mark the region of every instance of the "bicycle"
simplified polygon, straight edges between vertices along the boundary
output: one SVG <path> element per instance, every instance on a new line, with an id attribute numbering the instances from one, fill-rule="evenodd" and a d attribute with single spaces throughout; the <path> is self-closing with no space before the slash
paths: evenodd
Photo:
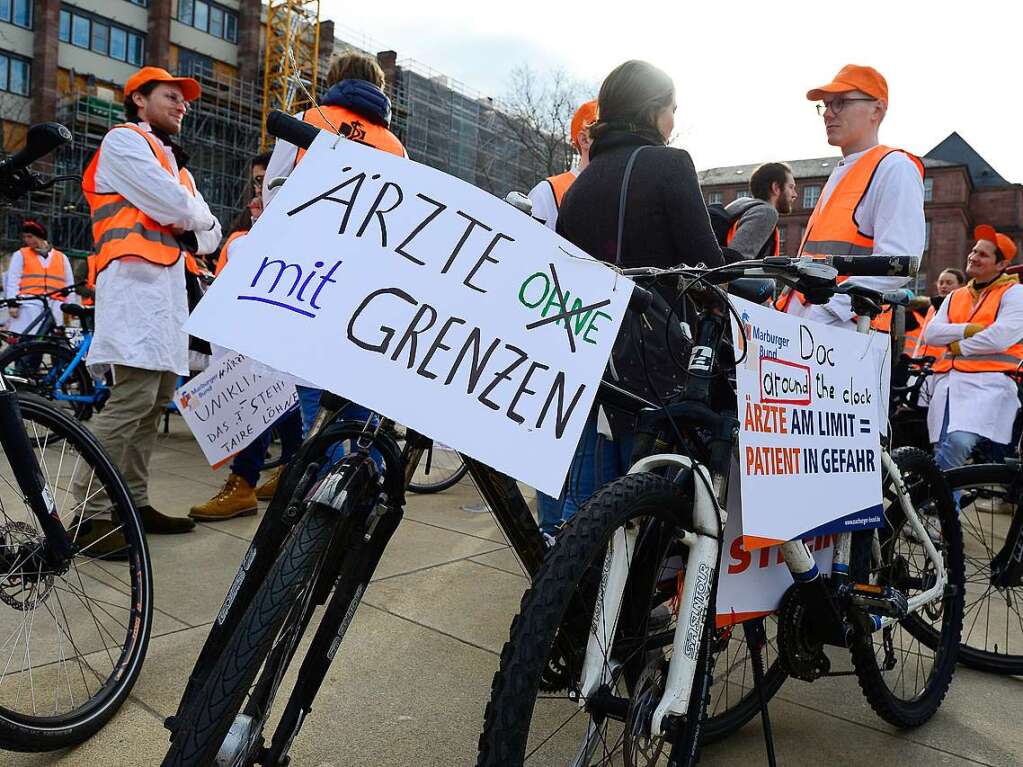
<path id="1" fill-rule="evenodd" d="M 329 667 L 340 646 L 381 555 L 402 518 L 405 492 L 433 441 L 409 429 L 401 436 L 386 419 L 345 420 L 346 401 L 325 391 L 321 398 L 321 409 L 309 435 L 285 470 L 194 666 L 176 713 L 165 722 L 172 741 L 163 765 L 250 764 L 283 765 Z M 547 552 L 546 544 L 515 480 L 461 453 L 466 470 L 527 574 L 538 573 Z M 285 672 L 289 669 L 316 607 L 324 609 L 298 670 L 296 680 L 281 711 L 273 711 Z M 277 137 L 308 148 L 317 130 L 276 112 L 268 121 L 268 130 Z M 609 383 L 601 384 L 600 400 L 616 407 L 642 409 L 651 404 Z M 551 684 L 556 684 L 565 670 L 554 663 L 549 670 Z M 263 732 L 269 721 L 276 721 L 272 734 Z M 338 444 L 347 448 L 339 457 Z"/>
<path id="2" fill-rule="evenodd" d="M 905 293 L 887 294 L 835 283 L 838 273 L 908 276 L 915 268 L 914 258 L 834 257 L 823 262 L 780 257 L 736 263 L 716 269 L 630 270 L 635 280 L 668 281 L 700 306 L 697 337 L 682 393 L 659 408 L 640 412 L 631 473 L 601 489 L 569 523 L 523 599 L 495 676 L 480 741 L 478 767 L 601 763 L 691 765 L 699 762 L 716 655 L 732 641 L 733 629 L 717 631 L 708 606 L 715 604 L 724 506 L 737 431 L 734 393 L 720 372 L 727 369 L 724 334 L 730 303 L 716 285 L 749 275 L 774 278 L 822 302 L 838 292 L 851 294 L 861 333 L 883 303 L 905 303 Z M 788 675 L 809 681 L 831 673 L 825 646 L 847 647 L 863 693 L 877 714 L 897 727 L 916 727 L 929 719 L 943 700 L 954 672 L 962 624 L 964 573 L 962 536 L 949 487 L 928 454 L 906 448 L 883 454 L 884 527 L 837 536 L 832 577 L 820 578 L 808 547 L 797 539 L 781 546 L 793 582 L 776 612 L 778 658 L 765 675 L 759 650 L 766 642 L 761 621 L 744 626 L 756 684 L 738 689 L 746 700 L 757 701 L 764 716 L 769 759 L 774 759 L 765 702 Z M 555 657 L 567 670 L 558 689 L 549 684 L 546 672 Z M 938 547 L 926 535 L 923 518 L 941 528 Z M 752 717 L 753 704 L 734 707 L 736 715 Z M 707 353 L 719 374 L 708 378 Z M 907 522 L 914 535 L 902 534 Z"/>
<path id="3" fill-rule="evenodd" d="M 129 696 L 145 656 L 152 624 L 153 592 L 150 560 L 138 514 L 122 478 L 100 445 L 79 422 L 37 397 L 15 391 L 0 373 L 0 442 L 6 461 L 0 467 L 0 603 L 0 663 L 0 748 L 16 751 L 48 751 L 81 743 L 105 725 Z M 25 150 L 0 162 L 0 204 L 5 206 L 30 191 L 47 188 L 61 178 L 45 180 L 26 167 L 71 138 L 66 128 L 53 123 L 30 128 Z M 122 530 L 128 545 L 113 558 L 92 557 L 81 536 L 97 523 L 96 514 L 109 512 L 111 532 Z M 71 492 L 71 486 L 85 487 L 81 496 Z"/>
<path id="4" fill-rule="evenodd" d="M 79 283 L 42 294 L 29 294 L 21 295 L 0 301 L 0 305 L 6 308 L 17 308 L 27 302 L 43 302 L 44 310 L 21 332 L 5 330 L 0 333 L 0 338 L 9 344 L 15 344 L 27 339 L 48 337 L 57 331 L 59 327 L 48 306 L 50 299 L 65 297 L 85 283 Z"/>
<path id="5" fill-rule="evenodd" d="M 20 391 L 27 391 L 57 403 L 65 403 L 78 420 L 88 420 L 94 411 L 100 411 L 110 396 L 110 389 L 105 380 L 93 377 L 88 371 L 85 360 L 94 336 L 94 308 L 64 302 L 61 310 L 80 319 L 82 334 L 74 338 L 53 336 L 39 339 L 26 338 L 0 351 L 0 371 L 4 371 L 10 384 Z"/>

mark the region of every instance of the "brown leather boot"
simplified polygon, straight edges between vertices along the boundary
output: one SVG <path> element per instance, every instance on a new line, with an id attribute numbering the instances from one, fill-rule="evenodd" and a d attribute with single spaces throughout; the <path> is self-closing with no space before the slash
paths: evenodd
<path id="1" fill-rule="evenodd" d="M 69 529 L 69 535 L 76 536 L 74 542 L 79 548 L 79 554 L 95 558 L 124 561 L 129 558 L 128 544 L 125 537 L 121 531 L 121 526 L 108 519 L 94 517 L 83 521 L 75 520 Z"/>
<path id="2" fill-rule="evenodd" d="M 231 473 L 221 491 L 206 503 L 192 507 L 188 515 L 194 519 L 205 521 L 214 521 L 225 520 L 240 516 L 255 514 L 258 508 L 257 499 L 253 487 L 241 476 Z"/>
<path id="3" fill-rule="evenodd" d="M 269 478 L 255 489 L 255 495 L 258 500 L 270 500 L 273 496 L 275 492 L 284 467 L 280 466 L 273 470 Z"/>

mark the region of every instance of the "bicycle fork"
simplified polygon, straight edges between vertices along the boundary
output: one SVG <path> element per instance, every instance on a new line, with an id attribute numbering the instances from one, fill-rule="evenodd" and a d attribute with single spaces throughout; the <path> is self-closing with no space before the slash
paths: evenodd
<path id="1" fill-rule="evenodd" d="M 710 603 L 720 552 L 719 534 L 726 512 L 716 496 L 723 497 L 725 482 L 713 483 L 706 467 L 683 455 L 655 455 L 641 460 L 632 467 L 629 473 L 647 472 L 663 467 L 692 471 L 694 490 L 693 531 L 684 532 L 681 542 L 689 548 L 681 605 L 673 641 L 673 650 L 668 669 L 664 693 L 652 716 L 651 733 L 664 732 L 667 717 L 687 714 L 707 619 L 714 620 L 714 606 Z M 588 639 L 580 686 L 580 706 L 610 681 L 613 670 L 608 658 L 617 626 L 626 584 L 635 548 L 635 532 L 623 528 L 615 532 L 606 557 L 600 590 Z"/>

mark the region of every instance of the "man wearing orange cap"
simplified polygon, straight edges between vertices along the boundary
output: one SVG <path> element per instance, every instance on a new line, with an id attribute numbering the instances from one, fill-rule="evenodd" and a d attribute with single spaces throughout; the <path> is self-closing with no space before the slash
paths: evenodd
<path id="1" fill-rule="evenodd" d="M 528 195 L 533 204 L 532 215 L 551 229 L 555 229 L 559 210 L 563 197 L 576 178 L 585 168 L 589 162 L 589 153 L 591 142 L 588 129 L 597 119 L 597 101 L 593 100 L 585 103 L 577 109 L 572 118 L 570 127 L 572 145 L 579 154 L 578 162 L 572 169 L 542 181 L 533 188 Z"/>
<path id="2" fill-rule="evenodd" d="M 987 224 L 975 228 L 976 243 L 968 255 L 966 273 L 971 281 L 947 296 L 924 331 L 923 340 L 926 345 L 949 347 L 933 368 L 936 375 L 928 416 L 930 439 L 935 445 L 935 460 L 943 470 L 962 465 L 982 437 L 1002 446 L 1011 442 L 1014 415 L 1019 407 L 1017 385 L 1005 374 L 1014 372 L 1023 360 L 1023 290 L 1016 276 L 1003 273 L 1018 251 L 1015 242 Z"/>
<path id="3" fill-rule="evenodd" d="M 817 111 L 823 118 L 829 144 L 840 148 L 843 156 L 826 182 L 806 227 L 799 253 L 806 256 L 857 255 L 918 256 L 923 252 L 925 240 L 923 166 L 920 160 L 907 152 L 879 144 L 878 132 L 889 105 L 888 87 L 884 77 L 872 67 L 846 65 L 829 84 L 808 91 L 807 99 L 818 102 Z M 801 296 L 790 293 L 782 297 L 779 308 L 794 314 L 830 324 L 851 326 L 853 315 L 849 297 L 839 295 L 822 306 L 805 303 Z M 908 279 L 887 277 L 858 277 L 851 281 L 880 290 L 893 290 L 903 286 Z"/>
<path id="4" fill-rule="evenodd" d="M 96 270 L 95 335 L 86 361 L 93 371 L 112 371 L 113 385 L 109 401 L 89 426 L 117 464 L 132 494 L 147 533 L 174 533 L 191 531 L 195 524 L 186 518 L 164 516 L 150 505 L 148 494 L 149 461 L 156 437 L 158 420 L 175 389 L 178 376 L 189 374 L 188 336 L 183 327 L 189 314 L 185 272 L 188 253 L 213 253 L 221 240 L 221 228 L 184 166 L 188 156 L 171 139 L 179 133 L 189 103 L 200 96 L 200 85 L 192 78 L 176 78 L 158 67 L 145 67 L 127 80 L 124 90 L 127 121 L 110 129 L 84 172 L 82 186 L 91 211 Z M 82 518 L 87 520 L 77 541 L 88 553 L 115 556 L 124 543 L 115 521 L 93 517 L 96 511 L 89 505 Z M 73 488 L 77 497 L 83 497 L 86 487 Z"/>

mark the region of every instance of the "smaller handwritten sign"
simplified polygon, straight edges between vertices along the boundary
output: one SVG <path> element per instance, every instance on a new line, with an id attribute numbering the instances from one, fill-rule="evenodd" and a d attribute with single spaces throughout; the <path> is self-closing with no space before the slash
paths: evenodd
<path id="1" fill-rule="evenodd" d="M 291 378 L 274 372 L 258 362 L 236 353 L 229 353 L 213 360 L 209 368 L 189 381 L 175 392 L 175 403 L 213 468 L 218 468 L 255 440 L 282 415 L 297 404 L 297 391 Z"/>

